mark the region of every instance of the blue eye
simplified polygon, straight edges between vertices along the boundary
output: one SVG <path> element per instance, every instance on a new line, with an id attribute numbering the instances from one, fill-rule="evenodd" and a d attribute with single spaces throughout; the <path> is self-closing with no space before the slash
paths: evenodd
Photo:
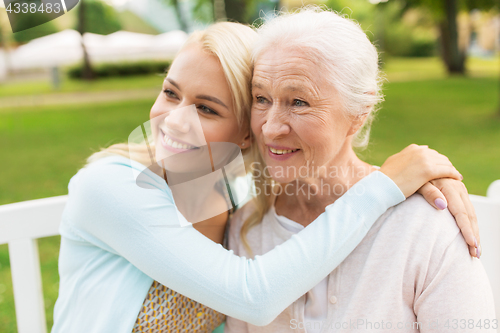
<path id="1" fill-rule="evenodd" d="M 204 105 L 200 105 L 199 107 L 198 105 L 198 108 L 202 113 L 207 114 L 218 115 L 218 113 L 212 109 Z"/>
<path id="2" fill-rule="evenodd" d="M 308 103 L 304 101 L 297 99 L 296 98 L 293 102 L 293 105 L 296 106 L 300 107 L 304 106 L 308 106 Z"/>
<path id="3" fill-rule="evenodd" d="M 165 93 L 167 97 L 172 98 L 177 98 L 177 96 L 173 91 L 169 89 L 165 89 L 164 92 Z"/>
<path id="4" fill-rule="evenodd" d="M 260 96 L 256 96 L 256 102 L 259 103 L 265 103 L 266 101 L 266 99 L 264 97 Z"/>

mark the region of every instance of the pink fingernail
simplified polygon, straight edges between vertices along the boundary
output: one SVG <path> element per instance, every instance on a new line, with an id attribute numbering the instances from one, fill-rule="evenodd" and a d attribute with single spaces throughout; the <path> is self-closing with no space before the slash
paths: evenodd
<path id="1" fill-rule="evenodd" d="M 476 249 L 477 249 L 478 245 L 476 237 L 474 235 L 474 240 Z"/>
<path id="2" fill-rule="evenodd" d="M 435 205 L 439 208 L 437 209 L 443 210 L 447 207 L 446 203 L 441 198 L 437 198 L 435 201 Z"/>

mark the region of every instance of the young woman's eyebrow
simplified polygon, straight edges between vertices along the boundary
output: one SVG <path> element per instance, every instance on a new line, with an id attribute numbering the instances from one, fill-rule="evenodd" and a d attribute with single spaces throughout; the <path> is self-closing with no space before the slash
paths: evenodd
<path id="1" fill-rule="evenodd" d="M 170 78 L 166 77 L 168 78 L 164 79 L 168 81 L 179 90 L 181 90 L 179 86 L 175 81 Z"/>
<path id="2" fill-rule="evenodd" d="M 229 109 L 222 101 L 215 97 L 207 95 L 197 95 L 196 98 L 200 99 L 204 99 L 218 104 L 226 108 L 227 109 Z M 179 85 L 173 80 L 172 79 L 167 77 L 165 80 L 166 80 L 169 82 L 179 90 L 181 90 Z"/>
<path id="3" fill-rule="evenodd" d="M 228 108 L 222 101 L 215 97 L 206 95 L 197 95 L 196 98 L 200 99 L 204 99 L 210 101 L 211 101 L 220 105 L 228 109 Z"/>

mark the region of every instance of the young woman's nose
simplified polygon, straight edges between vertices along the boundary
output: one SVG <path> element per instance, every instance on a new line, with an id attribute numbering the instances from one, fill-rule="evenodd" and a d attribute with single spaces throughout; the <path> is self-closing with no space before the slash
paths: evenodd
<path id="1" fill-rule="evenodd" d="M 188 133 L 190 129 L 190 122 L 189 117 L 190 117 L 188 109 L 184 107 L 179 107 L 169 112 L 165 119 L 165 122 L 168 128 L 173 131 L 184 134 Z"/>

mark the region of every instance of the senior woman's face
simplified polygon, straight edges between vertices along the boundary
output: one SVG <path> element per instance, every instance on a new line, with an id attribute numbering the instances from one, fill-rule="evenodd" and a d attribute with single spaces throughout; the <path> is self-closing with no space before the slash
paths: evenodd
<path id="1" fill-rule="evenodd" d="M 273 179 L 281 183 L 287 183 L 297 178 L 300 171 L 307 167 L 311 176 L 313 168 L 341 164 L 346 154 L 351 148 L 350 131 L 353 125 L 352 119 L 344 114 L 335 88 L 325 79 L 319 66 L 302 51 L 289 48 L 276 48 L 265 52 L 256 60 L 252 84 L 253 101 L 251 119 L 251 126 L 256 138 L 256 142 Z"/>

